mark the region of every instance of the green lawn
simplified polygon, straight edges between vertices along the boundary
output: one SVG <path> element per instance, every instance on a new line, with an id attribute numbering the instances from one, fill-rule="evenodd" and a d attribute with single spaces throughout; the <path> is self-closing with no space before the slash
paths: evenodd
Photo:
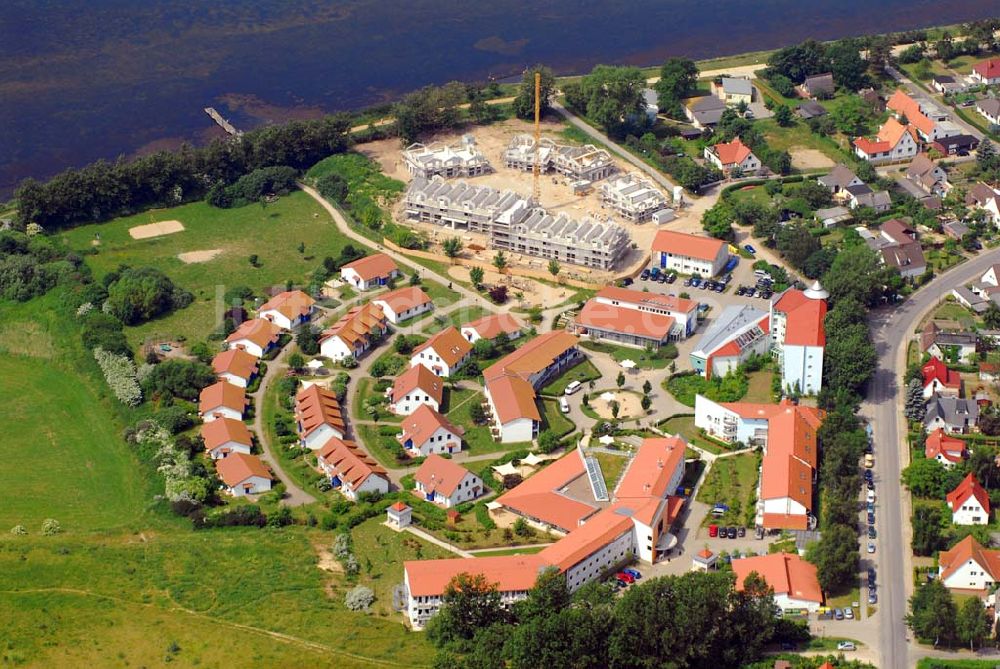
<path id="1" fill-rule="evenodd" d="M 661 430 L 665 432 L 682 436 L 687 442 L 714 454 L 719 454 L 729 450 L 719 442 L 703 437 L 700 433 L 699 429 L 695 427 L 694 416 L 678 416 L 669 419 L 658 426 Z"/>
<path id="2" fill-rule="evenodd" d="M 981 325 L 981 319 L 962 305 L 952 300 L 947 300 L 933 312 L 931 318 L 940 321 L 952 321 L 958 323 L 961 328 L 965 329 Z"/>
<path id="3" fill-rule="evenodd" d="M 480 306 L 476 305 L 471 307 L 461 307 L 453 310 L 446 314 L 436 313 L 432 323 L 423 330 L 424 334 L 433 334 L 445 329 L 450 326 L 459 328 L 464 324 L 476 320 L 492 313 L 488 310 Z"/>
<path id="4" fill-rule="evenodd" d="M 550 430 L 559 438 L 571 433 L 575 429 L 575 425 L 566 415 L 561 412 L 558 401 L 553 399 L 541 399 L 542 420 L 541 431 Z"/>
<path id="5" fill-rule="evenodd" d="M 795 149 L 813 149 L 819 151 L 835 163 L 844 162 L 847 156 L 834 139 L 830 137 L 813 133 L 805 122 L 797 119 L 791 126 L 781 127 L 772 119 L 763 119 L 755 122 L 755 127 L 764 133 L 768 144 L 772 149 L 777 151 L 786 150 L 793 154 L 793 162 L 795 157 Z M 821 169 L 826 172 L 832 165 Z"/>
<path id="6" fill-rule="evenodd" d="M 747 519 L 752 519 L 757 479 L 758 455 L 754 453 L 747 453 L 716 460 L 698 492 L 697 501 L 712 505 L 720 502 L 729 506 L 729 510 L 720 518 L 707 515 L 703 524 L 742 525 L 750 524 Z"/>
<path id="7" fill-rule="evenodd" d="M 636 363 L 639 369 L 665 369 L 677 356 L 677 347 L 673 344 L 668 344 L 654 351 L 648 351 L 644 349 L 621 346 L 602 341 L 581 340 L 580 346 L 585 349 L 610 355 L 615 361 L 619 362 L 630 359 Z"/>
<path id="8" fill-rule="evenodd" d="M 377 381 L 369 376 L 358 379 L 355 391 L 350 395 L 351 415 L 354 419 L 371 420 L 372 418 L 365 410 L 365 401 L 370 398 L 379 399 L 378 420 L 383 422 L 398 423 L 402 421 L 401 417 L 391 413 L 387 409 L 387 401 L 383 393 L 376 389 Z M 392 379 L 385 379 L 382 384 L 387 383 Z"/>
<path id="9" fill-rule="evenodd" d="M 472 455 L 507 452 L 514 450 L 531 447 L 531 442 L 520 442 L 509 444 L 502 444 L 494 440 L 487 425 L 474 425 L 470 413 L 473 406 L 483 401 L 483 394 L 477 390 L 461 389 L 450 393 L 446 410 L 446 416 L 452 423 L 465 429 L 463 449 Z"/>
<path id="10" fill-rule="evenodd" d="M 742 400 L 747 402 L 766 403 L 773 401 L 772 390 L 772 380 L 774 376 L 774 372 L 769 370 L 762 370 L 748 374 L 749 382 L 747 393 Z"/>
<path id="11" fill-rule="evenodd" d="M 516 555 L 525 555 L 537 553 L 545 549 L 547 546 L 535 546 L 537 547 L 517 548 L 518 547 L 512 548 L 493 550 L 488 550 L 474 553 L 475 558 Z"/>
<path id="12" fill-rule="evenodd" d="M 398 443 L 394 436 L 400 432 L 400 426 L 391 424 L 376 425 L 356 424 L 354 428 L 357 437 L 373 457 L 385 467 L 399 467 L 416 466 L 406 459 L 397 460 L 396 453 L 401 452 L 401 448 L 397 448 Z"/>
<path id="13" fill-rule="evenodd" d="M 332 545 L 333 533 L 299 527 L 271 530 L 234 528 L 214 531 L 153 532 L 45 538 L 33 536 L 0 540 L 0 625 L 5 631 L 4 664 L 32 666 L 162 666 L 172 660 L 180 666 L 228 667 L 246 665 L 276 666 L 367 667 L 373 662 L 394 665 L 431 665 L 434 652 L 424 635 L 407 633 L 398 614 L 385 614 L 391 603 L 387 590 L 401 579 L 401 559 L 415 557 L 418 545 L 424 557 L 441 557 L 444 552 L 411 536 L 378 529 L 379 517 L 355 529 L 356 550 L 372 557 L 371 574 L 363 568 L 357 582 L 372 586 L 379 597 L 371 614 L 351 613 L 342 603 L 349 584 L 342 576 L 317 569 L 319 551 Z M 331 638 L 330 629 L 342 631 Z"/>
<path id="14" fill-rule="evenodd" d="M 732 402 L 742 400 L 748 391 L 748 381 L 745 375 L 739 374 L 730 374 L 724 377 L 714 377 L 707 379 L 698 374 L 678 374 L 664 381 L 664 388 L 673 395 L 678 402 L 690 407 L 694 407 L 696 394 L 700 394 L 714 401 L 727 402 Z"/>
<path id="15" fill-rule="evenodd" d="M 127 330 L 131 343 L 138 345 L 148 338 L 175 338 L 182 336 L 191 341 L 203 340 L 218 324 L 222 306 L 220 297 L 229 287 L 247 285 L 259 295 L 266 288 L 284 284 L 288 280 L 301 282 L 329 256 L 336 257 L 348 240 L 337 232 L 328 214 L 306 193 L 295 192 L 264 208 L 254 205 L 233 209 L 216 209 L 201 201 L 169 209 L 156 210 L 99 224 L 79 227 L 59 235 L 72 249 L 91 249 L 96 234 L 101 234 L 97 254 L 86 258 L 98 278 L 122 264 L 134 266 L 153 266 L 164 271 L 176 284 L 192 293 L 196 299 L 190 306 L 160 319 Z M 165 220 L 179 220 L 186 228 L 181 232 L 144 240 L 133 240 L 128 233 L 131 227 Z M 222 254 L 207 262 L 185 264 L 177 257 L 181 252 L 220 249 Z M 259 267 L 251 267 L 247 259 L 251 253 L 259 256 Z M 306 244 L 304 253 L 297 252 L 300 243 Z"/>
<path id="16" fill-rule="evenodd" d="M 560 376 L 541 389 L 541 394 L 546 395 L 562 395 L 567 385 L 573 381 L 579 381 L 584 385 L 591 380 L 596 380 L 601 377 L 600 373 L 594 365 L 588 360 L 584 361 L 569 369 Z"/>
<path id="17" fill-rule="evenodd" d="M 625 454 L 619 455 L 602 452 L 590 453 L 600 464 L 604 480 L 607 488 L 609 492 L 613 492 L 616 484 L 622 472 L 630 460 Z"/>

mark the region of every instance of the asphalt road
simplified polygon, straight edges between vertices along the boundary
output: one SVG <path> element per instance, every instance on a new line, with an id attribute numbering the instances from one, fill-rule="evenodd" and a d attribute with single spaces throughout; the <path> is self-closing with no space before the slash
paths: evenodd
<path id="1" fill-rule="evenodd" d="M 876 486 L 879 497 L 877 515 L 878 543 L 877 562 L 879 590 L 878 614 L 881 620 L 880 667 L 902 669 L 912 666 L 921 651 L 910 642 L 904 618 L 907 612 L 907 600 L 912 591 L 912 562 L 908 546 L 910 539 L 910 500 L 900 484 L 900 471 L 908 464 L 909 454 L 905 444 L 906 426 L 902 415 L 903 395 L 901 391 L 907 345 L 921 319 L 953 288 L 978 278 L 992 264 L 1000 261 L 1000 250 L 991 250 L 940 275 L 900 305 L 872 312 L 870 319 L 873 340 L 878 354 L 878 366 L 871 391 L 862 412 L 873 426 L 876 458 L 875 467 Z"/>

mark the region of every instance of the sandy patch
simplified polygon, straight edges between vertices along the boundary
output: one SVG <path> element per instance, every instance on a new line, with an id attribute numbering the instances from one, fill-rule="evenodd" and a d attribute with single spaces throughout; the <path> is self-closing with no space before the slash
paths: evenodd
<path id="1" fill-rule="evenodd" d="M 137 240 L 151 238 L 176 233 L 185 229 L 182 223 L 176 220 L 170 220 L 136 226 L 129 229 L 129 233 L 132 238 Z"/>
<path id="2" fill-rule="evenodd" d="M 793 146 L 789 150 L 792 166 L 799 169 L 815 169 L 833 167 L 836 163 L 819 150 Z"/>
<path id="3" fill-rule="evenodd" d="M 509 286 L 508 293 L 512 302 L 517 306 L 515 293 L 523 292 L 525 305 L 537 305 L 545 307 L 551 307 L 561 303 L 574 294 L 576 289 L 569 287 L 558 287 L 540 283 L 528 278 L 500 274 L 491 270 L 484 270 L 484 280 L 485 284 L 505 283 Z M 450 277 L 460 281 L 470 281 L 470 268 L 464 266 L 456 265 L 449 268 L 448 273 Z M 488 251 L 474 254 L 475 258 L 485 263 L 489 263 L 492 256 Z"/>
<path id="4" fill-rule="evenodd" d="M 212 249 L 210 250 L 204 250 L 188 252 L 178 254 L 178 258 L 183 262 L 187 264 L 206 262 L 213 259 L 223 252 L 221 249 Z"/>
<path id="5" fill-rule="evenodd" d="M 613 401 L 617 401 L 619 405 L 618 420 L 622 419 L 640 416 L 644 414 L 641 405 L 641 398 L 636 394 L 629 392 L 624 392 L 603 391 L 596 397 L 590 400 L 590 406 L 601 418 L 608 419 L 613 419 L 610 402 L 601 399 L 600 395 L 610 392 L 614 395 Z"/>

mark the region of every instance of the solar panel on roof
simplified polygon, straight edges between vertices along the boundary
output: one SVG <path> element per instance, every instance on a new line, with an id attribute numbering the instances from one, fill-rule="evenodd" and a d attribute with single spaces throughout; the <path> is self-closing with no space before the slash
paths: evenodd
<path id="1" fill-rule="evenodd" d="M 599 462 L 593 457 L 585 457 L 585 464 L 593 494 L 596 501 L 608 501 L 609 498 L 607 489 Z"/>

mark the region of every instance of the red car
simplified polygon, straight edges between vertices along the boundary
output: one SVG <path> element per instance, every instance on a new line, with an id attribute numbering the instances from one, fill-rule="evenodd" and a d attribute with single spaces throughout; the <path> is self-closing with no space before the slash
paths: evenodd
<path id="1" fill-rule="evenodd" d="M 708 526 L 709 536 L 713 538 L 718 537 L 719 528 L 716 524 L 712 524 Z"/>
<path id="2" fill-rule="evenodd" d="M 635 578 L 631 575 L 625 572 L 620 572 L 616 574 L 616 579 L 623 581 L 628 584 L 631 584 L 635 582 Z"/>

